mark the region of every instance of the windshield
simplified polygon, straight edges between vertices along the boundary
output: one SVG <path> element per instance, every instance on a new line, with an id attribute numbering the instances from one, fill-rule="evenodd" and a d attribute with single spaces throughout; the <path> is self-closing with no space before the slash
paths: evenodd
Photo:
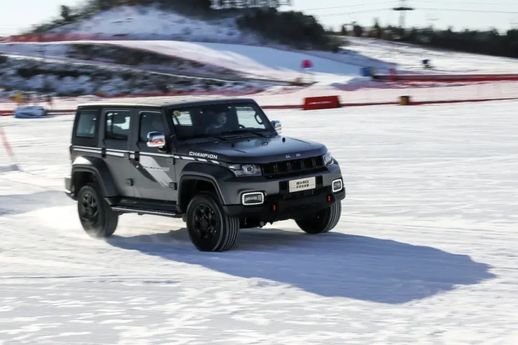
<path id="1" fill-rule="evenodd" d="M 240 103 L 218 104 L 176 108 L 171 111 L 172 121 L 175 128 L 175 132 L 179 139 L 186 139 L 204 137 L 219 137 L 229 135 L 238 135 L 246 133 L 261 133 L 269 131 L 273 132 L 273 129 L 268 119 L 261 109 L 255 103 Z"/>

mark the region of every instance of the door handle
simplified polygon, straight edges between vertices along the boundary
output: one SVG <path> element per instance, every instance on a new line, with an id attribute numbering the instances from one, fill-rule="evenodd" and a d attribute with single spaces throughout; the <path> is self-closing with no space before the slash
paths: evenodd
<path id="1" fill-rule="evenodd" d="M 130 152 L 128 157 L 129 157 L 130 160 L 134 160 L 138 162 L 140 157 L 140 153 L 138 152 Z"/>

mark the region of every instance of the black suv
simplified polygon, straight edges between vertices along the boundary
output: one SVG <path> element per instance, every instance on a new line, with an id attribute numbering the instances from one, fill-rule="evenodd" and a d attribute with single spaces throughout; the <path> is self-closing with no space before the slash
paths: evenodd
<path id="1" fill-rule="evenodd" d="M 345 198 L 345 190 L 339 165 L 321 144 L 280 136 L 280 122 L 269 120 L 254 100 L 244 99 L 167 103 L 100 104 L 79 106 L 75 117 L 70 154 L 72 163 L 71 176 L 65 179 L 67 194 L 77 201 L 80 220 L 86 232 L 95 237 L 110 237 L 116 229 L 119 215 L 125 213 L 149 214 L 184 218 L 191 240 L 198 249 L 204 251 L 223 251 L 234 247 L 240 228 L 261 227 L 267 223 L 293 218 L 301 229 L 312 234 L 327 232 L 336 226 L 341 216 L 341 200 Z"/>

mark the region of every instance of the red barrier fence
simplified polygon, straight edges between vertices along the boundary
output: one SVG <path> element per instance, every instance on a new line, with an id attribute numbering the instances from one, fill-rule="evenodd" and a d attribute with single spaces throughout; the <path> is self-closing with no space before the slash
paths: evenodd
<path id="1" fill-rule="evenodd" d="M 323 96 L 321 97 L 308 97 L 304 99 L 303 110 L 312 110 L 325 109 L 340 108 L 341 106 L 339 96 Z"/>
<path id="2" fill-rule="evenodd" d="M 423 82 L 478 82 L 501 81 L 518 81 L 518 74 L 476 74 L 468 75 L 470 74 L 462 75 L 433 75 L 435 74 L 425 75 L 416 74 L 410 75 L 404 75 L 391 74 L 387 75 L 374 75 L 373 79 L 381 81 L 400 81 Z"/>
<path id="3" fill-rule="evenodd" d="M 58 34 L 50 34 L 35 34 L 17 35 L 6 37 L 4 38 L 4 42 L 17 42 L 21 43 L 28 42 L 44 42 L 67 41 L 94 40 L 100 39 L 99 35 L 89 34 L 74 33 Z"/>

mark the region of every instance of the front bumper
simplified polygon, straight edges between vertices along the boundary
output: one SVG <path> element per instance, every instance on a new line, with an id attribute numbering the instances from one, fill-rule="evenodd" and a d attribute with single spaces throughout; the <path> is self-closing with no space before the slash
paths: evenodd
<path id="1" fill-rule="evenodd" d="M 65 190 L 64 190 L 66 195 L 71 198 L 75 200 L 75 195 L 73 195 L 72 190 L 71 182 L 71 178 L 69 177 L 65 177 L 64 182 L 65 186 Z"/>
<path id="2" fill-rule="evenodd" d="M 265 198 L 264 204 L 255 206 L 231 205 L 223 206 L 224 211 L 229 215 L 247 219 L 248 221 L 255 222 L 263 221 L 266 222 L 271 222 L 289 219 L 298 218 L 302 215 L 329 207 L 336 202 L 341 202 L 346 196 L 346 192 L 345 188 L 339 192 L 333 193 L 330 186 L 318 189 L 309 191 L 290 194 L 282 194 L 270 195 Z"/>
<path id="3" fill-rule="evenodd" d="M 221 187 L 224 211 L 229 215 L 247 219 L 246 223 L 269 222 L 298 218 L 302 215 L 330 207 L 333 203 L 340 202 L 346 197 L 345 185 L 341 191 L 333 193 L 331 184 L 334 180 L 342 178 L 339 164 L 332 164 L 324 170 L 307 174 L 281 178 L 277 179 L 255 178 L 246 179 L 240 178 L 225 179 L 218 181 Z M 316 189 L 299 192 L 290 193 L 288 189 L 289 181 L 309 177 L 316 177 Z M 248 192 L 263 192 L 265 196 L 264 204 L 255 206 L 245 206 L 241 204 L 241 195 Z"/>
<path id="4" fill-rule="evenodd" d="M 288 185 L 289 181 L 305 178 L 316 177 L 317 181 L 317 189 L 331 187 L 333 181 L 342 177 L 340 168 L 338 164 L 333 164 L 323 170 L 316 171 L 303 174 L 292 175 L 285 177 L 274 178 L 270 179 L 262 176 L 258 177 L 235 177 L 232 173 L 228 172 L 225 176 L 216 177 L 215 184 L 217 185 L 221 200 L 223 205 L 241 205 L 241 197 L 244 193 L 253 192 L 263 192 L 266 197 L 287 193 Z"/>

